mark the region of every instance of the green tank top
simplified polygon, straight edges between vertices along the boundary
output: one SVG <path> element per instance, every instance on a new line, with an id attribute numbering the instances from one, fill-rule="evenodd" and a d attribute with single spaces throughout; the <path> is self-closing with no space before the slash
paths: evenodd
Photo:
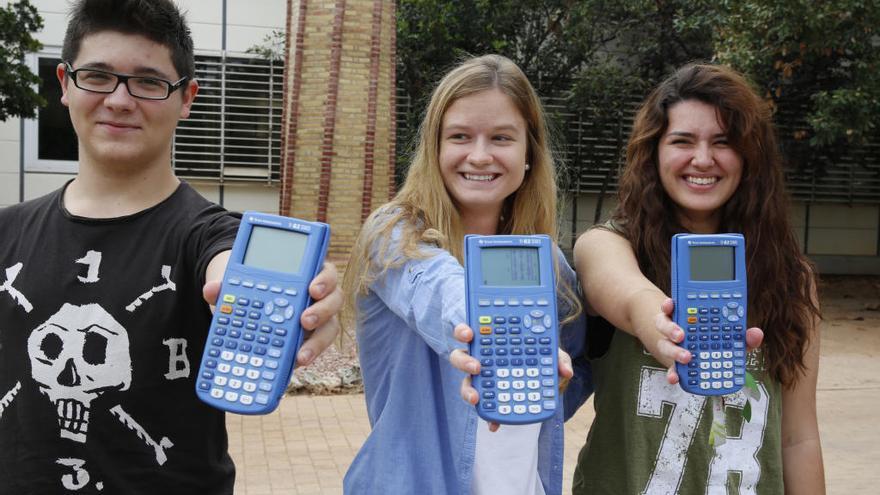
<path id="1" fill-rule="evenodd" d="M 781 385 L 765 377 L 761 351 L 750 352 L 747 367 L 758 384 L 760 399 L 749 399 L 752 419 L 748 422 L 742 417 L 747 395 L 742 391 L 724 398 L 727 438 L 722 445 L 711 446 L 709 440 L 713 416 L 712 399 L 686 393 L 677 385 L 670 385 L 666 379 L 666 370 L 646 351 L 637 339 L 619 330 L 614 332 L 608 352 L 592 362 L 596 415 L 584 447 L 580 453 L 573 483 L 573 495 L 611 494 L 616 495 L 641 494 L 738 494 L 775 495 L 783 493 L 781 438 Z"/>

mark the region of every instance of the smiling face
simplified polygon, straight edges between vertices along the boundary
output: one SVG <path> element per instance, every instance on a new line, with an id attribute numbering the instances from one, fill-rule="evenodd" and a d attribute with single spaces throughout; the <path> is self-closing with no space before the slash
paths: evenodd
<path id="1" fill-rule="evenodd" d="M 504 200 L 518 189 L 524 180 L 528 143 L 526 122 L 510 98 L 498 89 L 491 89 L 460 98 L 447 108 L 442 120 L 439 158 L 440 170 L 445 186 L 456 204 L 467 230 L 467 225 L 497 226 Z"/>
<path id="2" fill-rule="evenodd" d="M 742 171 L 742 159 L 740 154 L 729 145 L 725 130 L 719 121 L 717 110 L 714 106 L 697 100 L 685 100 L 672 105 L 668 111 L 668 126 L 658 145 L 658 161 L 659 175 L 664 189 L 678 208 L 677 214 L 682 225 L 694 233 L 715 233 L 720 221 L 720 208 L 732 197 L 740 182 Z"/>
<path id="3" fill-rule="evenodd" d="M 71 120 L 79 140 L 80 165 L 139 170 L 145 167 L 170 165 L 172 136 L 179 119 L 187 117 L 198 87 L 194 81 L 190 81 L 183 88 L 173 92 L 167 100 L 148 100 L 136 98 L 129 94 L 124 84 L 119 84 L 114 93 L 100 94 L 78 89 L 69 77 L 65 77 L 64 64 L 58 64 L 57 74 L 62 87 L 62 103 L 69 108 Z M 92 68 L 130 75 L 152 76 L 174 82 L 181 77 L 174 68 L 169 48 L 143 36 L 111 31 L 102 31 L 83 37 L 76 60 L 68 61 L 73 69 Z"/>

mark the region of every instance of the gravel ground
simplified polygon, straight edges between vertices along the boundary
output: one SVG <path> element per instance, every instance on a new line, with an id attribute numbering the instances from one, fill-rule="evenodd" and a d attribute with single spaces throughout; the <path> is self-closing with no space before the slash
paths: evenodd
<path id="1" fill-rule="evenodd" d="M 335 345 L 326 350 L 309 366 L 295 369 L 288 390 L 289 394 L 304 394 L 323 395 L 353 393 L 363 392 L 363 383 L 355 349 L 340 352 Z"/>

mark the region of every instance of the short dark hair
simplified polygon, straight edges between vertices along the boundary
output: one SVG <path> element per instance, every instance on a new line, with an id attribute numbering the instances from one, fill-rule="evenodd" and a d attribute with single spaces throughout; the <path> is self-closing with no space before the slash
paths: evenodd
<path id="1" fill-rule="evenodd" d="M 72 63 L 78 55 L 83 37 L 102 31 L 116 31 L 126 34 L 140 35 L 169 48 L 173 65 L 181 77 L 194 78 L 194 68 L 193 41 L 184 16 L 171 0 L 79 0 L 73 7 L 70 13 L 70 19 L 65 36 L 62 49 L 62 60 Z"/>

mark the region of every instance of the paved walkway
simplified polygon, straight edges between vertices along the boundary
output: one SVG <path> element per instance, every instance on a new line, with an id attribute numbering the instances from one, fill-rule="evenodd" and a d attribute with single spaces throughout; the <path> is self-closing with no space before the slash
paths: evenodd
<path id="1" fill-rule="evenodd" d="M 236 493 L 240 495 L 336 495 L 342 492 L 342 478 L 351 460 L 369 432 L 363 394 L 338 396 L 290 396 L 284 399 L 278 411 L 263 417 L 228 416 L 230 450 L 238 467 Z M 823 326 L 822 356 L 817 400 L 828 490 L 829 494 L 848 494 L 875 493 L 880 483 L 880 428 L 877 423 L 880 415 L 880 328 L 835 329 L 831 326 Z M 573 468 L 593 416 L 592 404 L 588 403 L 566 424 L 565 493 L 569 493 Z"/>

